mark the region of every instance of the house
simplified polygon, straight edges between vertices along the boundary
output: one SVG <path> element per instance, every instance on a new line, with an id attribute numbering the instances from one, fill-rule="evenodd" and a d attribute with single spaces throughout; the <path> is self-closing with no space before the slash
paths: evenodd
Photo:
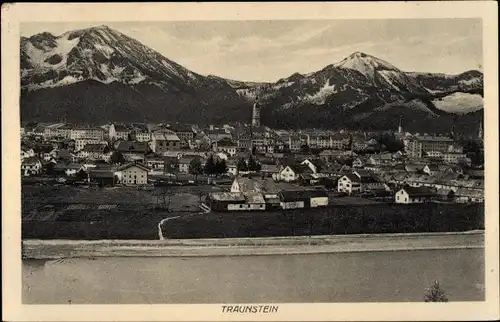
<path id="1" fill-rule="evenodd" d="M 346 174 L 341 177 L 338 181 L 338 187 L 337 191 L 342 193 L 346 193 L 350 194 L 362 192 L 361 180 L 357 175 L 353 174 Z"/>
<path id="2" fill-rule="evenodd" d="M 75 140 L 75 144 L 74 149 L 76 152 L 81 150 L 88 144 L 103 144 L 107 145 L 107 142 L 101 139 L 95 138 L 76 138 Z"/>
<path id="3" fill-rule="evenodd" d="M 284 190 L 280 192 L 278 196 L 280 200 L 280 204 L 281 208 L 285 210 L 287 209 L 310 208 L 320 207 L 328 205 L 328 196 L 325 190 L 315 189 L 310 189 L 308 190 Z"/>
<path id="4" fill-rule="evenodd" d="M 248 206 L 248 210 L 265 210 L 266 206 L 266 202 L 264 198 L 263 194 L 262 194 L 258 192 L 248 192 L 244 194 L 244 195 L 246 203 Z"/>
<path id="5" fill-rule="evenodd" d="M 248 208 L 244 195 L 242 193 L 232 192 L 213 192 L 208 194 L 206 198 L 205 203 L 211 210 L 216 211 L 224 211 L 247 210 Z"/>
<path id="6" fill-rule="evenodd" d="M 81 159 L 96 160 L 104 160 L 106 161 L 110 159 L 111 153 L 109 150 L 108 146 L 105 144 L 87 144 L 84 148 L 77 153 L 77 157 Z"/>
<path id="7" fill-rule="evenodd" d="M 271 177 L 279 172 L 279 166 L 274 164 L 263 164 L 262 163 L 260 172 L 264 174 L 264 176 L 269 177 Z"/>
<path id="8" fill-rule="evenodd" d="M 91 139 L 104 140 L 104 131 L 103 129 L 99 127 L 87 126 L 76 126 L 76 127 L 70 129 L 70 136 L 69 134 L 70 139 L 74 140 L 82 138 L 87 138 Z"/>
<path id="9" fill-rule="evenodd" d="M 174 132 L 170 131 L 161 130 L 153 133 L 152 138 L 151 147 L 153 151 L 158 154 L 163 154 L 169 151 L 175 151 L 180 149 L 180 140 L 178 136 Z"/>
<path id="10" fill-rule="evenodd" d="M 199 159 L 201 163 L 202 162 L 201 160 L 202 158 L 198 156 L 183 156 L 185 157 L 181 157 L 178 161 L 179 171 L 181 173 L 188 174 L 189 172 L 189 167 L 193 159 Z"/>
<path id="11" fill-rule="evenodd" d="M 33 149 L 31 148 L 23 147 L 21 150 L 21 161 L 28 158 L 36 156 L 35 155 L 35 153 Z"/>
<path id="12" fill-rule="evenodd" d="M 226 163 L 227 169 L 228 169 L 227 173 L 233 176 L 236 176 L 238 173 L 237 164 L 237 160 L 233 159 L 228 159 Z"/>
<path id="13" fill-rule="evenodd" d="M 372 165 L 383 165 L 390 164 L 392 160 L 392 155 L 389 153 L 382 153 L 378 154 L 375 154 L 370 156 L 368 162 Z"/>
<path id="14" fill-rule="evenodd" d="M 362 168 L 365 164 L 366 162 L 361 158 L 356 158 L 353 162 L 352 166 L 358 168 Z"/>
<path id="15" fill-rule="evenodd" d="M 458 188 L 456 192 L 455 191 L 456 200 L 457 202 L 462 203 L 484 203 L 484 191 L 478 190 L 479 189 Z"/>
<path id="16" fill-rule="evenodd" d="M 301 174 L 311 174 L 314 172 L 308 167 L 310 166 L 300 164 L 298 165 L 288 165 L 282 166 L 281 170 L 278 173 L 276 177 L 277 180 L 280 181 L 290 182 L 295 181 L 299 179 Z"/>
<path id="17" fill-rule="evenodd" d="M 128 185 L 144 185 L 148 183 L 148 173 L 151 169 L 143 164 L 136 162 L 132 163 L 129 163 L 119 168 L 122 174 L 122 183 Z"/>
<path id="18" fill-rule="evenodd" d="M 407 186 L 396 192 L 395 197 L 395 202 L 404 204 L 423 203 L 430 202 L 436 195 L 435 190 L 427 187 L 413 187 Z"/>
<path id="19" fill-rule="evenodd" d="M 319 156 L 325 161 L 332 161 L 341 158 L 343 155 L 343 151 L 339 150 L 325 150 L 321 152 L 320 152 Z"/>
<path id="20" fill-rule="evenodd" d="M 162 169 L 163 171 L 164 165 L 164 159 L 156 156 L 147 156 L 145 159 L 145 165 L 150 168 L 153 169 Z"/>
<path id="21" fill-rule="evenodd" d="M 77 156 L 73 153 L 69 151 L 66 149 L 62 149 L 58 151 L 57 158 L 58 159 L 65 162 L 76 162 L 77 158 Z"/>
<path id="22" fill-rule="evenodd" d="M 109 137 L 112 141 L 120 139 L 124 140 L 128 140 L 132 133 L 133 133 L 133 129 L 132 129 L 127 126 L 123 124 L 111 124 L 109 127 L 108 135 Z"/>
<path id="23" fill-rule="evenodd" d="M 241 149 L 240 148 L 239 149 L 237 144 L 226 138 L 219 141 L 214 142 L 214 151 L 217 152 L 222 152 L 226 153 L 231 157 L 235 156 Z"/>
<path id="24" fill-rule="evenodd" d="M 177 135 L 180 141 L 180 147 L 181 149 L 185 149 L 190 147 L 194 141 L 195 134 L 192 127 L 193 126 L 181 124 L 175 124 L 169 129 L 171 130 Z"/>
<path id="25" fill-rule="evenodd" d="M 77 174 L 80 170 L 85 170 L 85 168 L 82 164 L 72 163 L 66 164 L 62 163 L 58 163 L 54 165 L 54 172 L 56 175 L 63 176 L 73 176 Z"/>
<path id="26" fill-rule="evenodd" d="M 134 124 L 133 136 L 135 140 L 135 141 L 142 142 L 147 142 L 151 140 L 151 133 L 149 130 L 148 126 L 145 124 Z"/>
<path id="27" fill-rule="evenodd" d="M 306 159 L 304 160 L 299 164 L 303 165 L 307 165 L 310 168 L 313 173 L 317 173 L 318 168 L 310 159 Z"/>
<path id="28" fill-rule="evenodd" d="M 432 176 L 439 172 L 439 166 L 434 164 L 429 164 L 424 166 L 423 171 L 425 173 L 428 175 Z"/>
<path id="29" fill-rule="evenodd" d="M 27 176 L 36 175 L 40 173 L 42 168 L 42 165 L 40 161 L 37 157 L 29 157 L 25 159 L 24 159 L 21 164 L 21 172 L 23 176 Z"/>
<path id="30" fill-rule="evenodd" d="M 94 183 L 95 183 L 100 186 L 114 186 L 118 181 L 118 179 L 114 172 L 110 170 L 101 170 L 95 169 L 97 170 L 90 170 L 89 173 L 89 182 Z"/>

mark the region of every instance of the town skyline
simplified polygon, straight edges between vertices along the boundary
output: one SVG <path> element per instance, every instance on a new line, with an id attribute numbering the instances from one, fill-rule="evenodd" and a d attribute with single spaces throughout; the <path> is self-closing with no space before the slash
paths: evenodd
<path id="1" fill-rule="evenodd" d="M 319 70 L 330 64 L 336 63 L 355 52 L 363 52 L 389 62 L 403 71 L 410 71 L 456 74 L 469 70 L 482 70 L 482 28 L 480 19 L 437 19 L 389 20 L 309 20 L 223 21 L 141 22 L 121 22 L 23 23 L 20 28 L 21 36 L 28 37 L 41 32 L 49 32 L 56 36 L 72 30 L 88 28 L 105 25 L 137 40 L 193 71 L 205 75 L 214 75 L 230 79 L 246 81 L 273 82 L 297 72 L 305 74 Z"/>

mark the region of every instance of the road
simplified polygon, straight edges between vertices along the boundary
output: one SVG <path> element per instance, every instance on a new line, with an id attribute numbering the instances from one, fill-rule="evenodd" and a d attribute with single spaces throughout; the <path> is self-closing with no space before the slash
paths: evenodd
<path id="1" fill-rule="evenodd" d="M 116 256 L 123 257 L 179 257 L 212 256 L 264 255 L 329 253 L 386 251 L 421 250 L 452 249 L 484 248 L 484 231 L 471 231 L 469 232 L 446 233 L 388 234 L 376 234 L 302 237 L 248 238 L 206 239 L 180 239 L 176 240 L 168 239 L 155 241 L 133 240 L 110 240 L 88 241 L 53 240 L 23 240 L 24 258 L 41 259 L 104 257 Z"/>

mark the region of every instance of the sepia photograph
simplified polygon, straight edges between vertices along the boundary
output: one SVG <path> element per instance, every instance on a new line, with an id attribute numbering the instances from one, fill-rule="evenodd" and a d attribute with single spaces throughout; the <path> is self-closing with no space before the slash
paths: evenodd
<path id="1" fill-rule="evenodd" d="M 54 306 L 68 308 L 100 305 L 214 304 L 214 319 L 278 319 L 286 304 L 407 304 L 448 305 L 498 302 L 498 285 L 487 283 L 487 275 L 498 280 L 498 263 L 487 266 L 487 230 L 492 229 L 494 260 L 498 261 L 498 199 L 487 200 L 486 190 L 498 198 L 498 166 L 497 151 L 498 101 L 485 98 L 498 84 L 496 63 L 487 62 L 485 47 L 494 38 L 485 36 L 485 20 L 479 15 L 449 17 L 321 17 L 286 18 L 257 14 L 244 18 L 228 14 L 221 20 L 208 19 L 207 4 L 199 4 L 198 19 L 131 19 L 133 12 L 119 19 L 106 19 L 104 14 L 76 19 L 59 14 L 56 19 L 16 21 L 16 58 L 10 68 L 18 74 L 9 79 L 18 108 L 2 105 L 3 128 L 6 110 L 16 115 L 9 126 L 14 134 L 8 139 L 21 159 L 11 159 L 8 171 L 19 188 L 14 223 L 19 226 L 18 250 L 21 307 Z M 274 3 L 273 11 L 294 4 Z M 3 193 L 2 206 L 9 202 Z"/>

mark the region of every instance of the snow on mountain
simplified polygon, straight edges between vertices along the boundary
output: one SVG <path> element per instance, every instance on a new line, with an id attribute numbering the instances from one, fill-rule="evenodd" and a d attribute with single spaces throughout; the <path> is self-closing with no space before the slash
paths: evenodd
<path id="1" fill-rule="evenodd" d="M 196 85 L 204 81 L 204 77 L 188 70 L 135 40 L 117 31 L 104 26 L 100 26 L 91 28 L 67 32 L 57 37 L 48 32 L 21 39 L 21 54 L 22 84 L 24 88 L 31 89 L 47 86 L 66 85 L 67 81 L 61 83 L 60 81 L 70 75 L 75 82 L 86 80 L 95 80 L 105 83 L 117 81 L 125 84 L 154 83 L 165 89 L 176 83 L 183 85 Z M 52 82 L 46 82 L 52 78 Z"/>
<path id="2" fill-rule="evenodd" d="M 422 118 L 419 126 L 426 126 L 427 120 L 442 120 L 444 114 L 478 110 L 482 107 L 483 75 L 478 71 L 470 71 L 457 75 L 404 72 L 384 60 L 359 52 L 354 53 L 339 62 L 306 74 L 294 73 L 273 83 L 265 83 L 231 80 L 212 75 L 203 76 L 187 69 L 139 42 L 105 25 L 91 28 L 69 31 L 57 37 L 47 32 L 21 39 L 20 67 L 22 93 L 21 98 L 22 118 L 51 119 L 68 115 L 73 121 L 103 119 L 126 121 L 141 118 L 187 121 L 247 120 L 252 102 L 258 99 L 262 105 L 262 122 L 267 125 L 288 127 L 298 125 L 316 126 L 365 125 L 382 128 L 398 121 L 401 112 L 408 118 Z M 92 112 L 78 112 L 90 106 Z M 470 93 L 464 96 L 458 92 Z"/>
<path id="3" fill-rule="evenodd" d="M 335 67 L 340 68 L 346 68 L 356 70 L 373 82 L 375 80 L 376 72 L 380 70 L 393 71 L 400 71 L 395 67 L 387 62 L 361 52 L 355 52 L 338 63 L 334 64 Z"/>
<path id="4" fill-rule="evenodd" d="M 477 94 L 473 94 L 457 92 L 441 98 L 433 100 L 432 103 L 440 110 L 451 113 L 462 114 L 471 112 L 479 110 L 483 108 L 483 99 L 481 95 Z"/>

